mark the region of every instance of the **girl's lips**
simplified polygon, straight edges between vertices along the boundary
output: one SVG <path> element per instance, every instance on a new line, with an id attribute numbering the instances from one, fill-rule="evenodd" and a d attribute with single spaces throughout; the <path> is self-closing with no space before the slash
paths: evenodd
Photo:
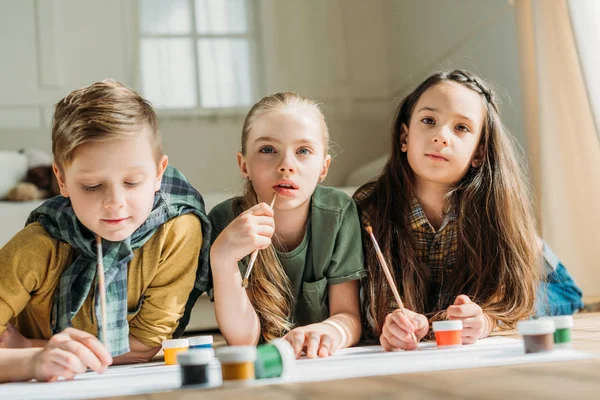
<path id="1" fill-rule="evenodd" d="M 448 161 L 447 159 L 441 156 L 440 156 L 433 154 L 426 154 L 427 157 L 432 160 L 437 161 Z"/>
<path id="2" fill-rule="evenodd" d="M 279 194 L 277 195 L 286 196 L 292 196 L 296 194 L 297 189 L 281 187 L 282 186 L 274 186 L 273 189 Z"/>

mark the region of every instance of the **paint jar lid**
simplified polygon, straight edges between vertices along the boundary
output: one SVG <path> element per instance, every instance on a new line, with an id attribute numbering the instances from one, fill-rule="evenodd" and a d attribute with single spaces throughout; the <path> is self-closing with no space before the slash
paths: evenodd
<path id="1" fill-rule="evenodd" d="M 292 345 L 287 340 L 280 338 L 269 341 L 277 348 L 280 354 L 282 361 L 282 372 L 281 377 L 288 377 L 292 375 L 295 369 L 296 361 L 296 357 Z"/>
<path id="2" fill-rule="evenodd" d="M 454 331 L 461 330 L 463 329 L 463 325 L 461 320 L 451 320 L 447 321 L 437 321 L 433 322 L 432 327 L 434 331 Z"/>
<path id="3" fill-rule="evenodd" d="M 221 363 L 232 363 L 253 362 L 257 359 L 257 354 L 256 347 L 252 346 L 228 346 L 217 349 L 217 357 Z"/>
<path id="4" fill-rule="evenodd" d="M 210 344 L 212 345 L 213 341 L 213 336 L 209 335 L 205 335 L 207 336 L 200 336 L 192 337 L 188 338 L 189 344 L 191 346 L 205 345 Z"/>
<path id="5" fill-rule="evenodd" d="M 189 344 L 188 339 L 174 339 L 170 340 L 164 340 L 162 343 L 162 348 L 164 349 L 177 348 L 185 348 L 189 347 Z"/>
<path id="6" fill-rule="evenodd" d="M 573 327 L 574 325 L 574 321 L 573 316 L 569 315 L 564 315 L 560 316 L 545 317 L 542 319 L 546 319 L 554 321 L 555 327 L 557 329 L 569 329 Z"/>
<path id="7" fill-rule="evenodd" d="M 555 332 L 555 326 L 554 322 L 550 319 L 539 319 L 535 320 L 529 320 L 519 321 L 517 325 L 518 332 L 523 335 L 537 335 L 550 334 Z"/>
<path id="8" fill-rule="evenodd" d="M 213 360 L 214 360 L 215 356 L 214 350 L 211 347 L 206 349 L 193 349 L 186 352 L 181 352 L 177 354 L 177 360 L 180 365 L 202 365 L 207 364 Z"/>

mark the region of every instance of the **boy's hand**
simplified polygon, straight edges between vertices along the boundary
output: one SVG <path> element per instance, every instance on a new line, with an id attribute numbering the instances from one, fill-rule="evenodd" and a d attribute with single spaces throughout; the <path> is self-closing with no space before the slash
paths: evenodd
<path id="1" fill-rule="evenodd" d="M 266 249 L 271 243 L 271 239 L 275 231 L 274 214 L 273 210 L 267 203 L 260 203 L 242 213 L 227 226 L 216 239 L 211 248 L 211 259 L 216 260 L 237 262 L 257 249 Z"/>
<path id="2" fill-rule="evenodd" d="M 305 352 L 307 358 L 326 357 L 333 355 L 339 346 L 330 334 L 311 330 L 306 330 L 306 328 L 295 328 L 283 337 L 292 345 L 296 358 L 300 358 L 303 352 Z"/>
<path id="3" fill-rule="evenodd" d="M 30 341 L 21 334 L 12 324 L 8 323 L 6 330 L 0 335 L 0 347 L 5 348 L 26 348 L 31 347 Z"/>
<path id="4" fill-rule="evenodd" d="M 70 380 L 77 374 L 86 372 L 88 368 L 99 373 L 103 373 L 112 362 L 112 358 L 98 339 L 92 335 L 86 332 L 71 328 L 67 328 L 62 332 L 53 336 L 49 341 L 47 345 L 33 356 L 31 367 L 31 376 L 38 381 L 51 381 L 55 380 L 59 377 L 63 377 Z"/>
<path id="5" fill-rule="evenodd" d="M 380 342 L 383 348 L 387 351 L 400 350 L 417 350 L 418 344 L 414 342 L 413 332 L 419 342 L 428 332 L 429 328 L 429 324 L 427 319 L 424 315 L 405 309 L 406 318 L 400 309 L 397 309 L 387 315 L 380 338 Z"/>
<path id="6" fill-rule="evenodd" d="M 448 318 L 451 320 L 462 320 L 463 325 L 462 338 L 462 344 L 472 344 L 476 343 L 478 339 L 488 336 L 491 330 L 490 327 L 490 322 L 485 315 L 481 307 L 475 303 L 473 303 L 467 295 L 459 295 L 455 300 L 454 304 L 448 307 L 447 312 Z"/>

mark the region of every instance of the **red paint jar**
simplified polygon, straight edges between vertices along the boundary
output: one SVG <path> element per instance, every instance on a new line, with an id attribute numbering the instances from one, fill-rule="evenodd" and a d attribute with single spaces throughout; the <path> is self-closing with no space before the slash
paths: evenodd
<path id="1" fill-rule="evenodd" d="M 462 344 L 462 336 L 463 325 L 461 320 L 450 320 L 448 321 L 437 321 L 433 322 L 432 326 L 435 333 L 436 341 L 438 348 L 445 348 L 461 346 Z"/>

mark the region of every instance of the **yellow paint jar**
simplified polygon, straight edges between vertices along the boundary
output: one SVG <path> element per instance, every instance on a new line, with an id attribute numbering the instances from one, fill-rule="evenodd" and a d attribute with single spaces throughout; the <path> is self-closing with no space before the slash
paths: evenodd
<path id="1" fill-rule="evenodd" d="M 170 365 L 177 365 L 177 354 L 183 352 L 187 351 L 189 347 L 189 341 L 186 339 L 173 339 L 171 340 L 166 340 L 162 342 L 162 348 L 164 352 L 164 356 L 165 364 Z"/>
<path id="2" fill-rule="evenodd" d="M 223 381 L 246 381 L 255 379 L 255 363 L 257 356 L 257 352 L 255 346 L 229 346 L 220 348 L 217 351 L 217 357 L 221 364 Z"/>

